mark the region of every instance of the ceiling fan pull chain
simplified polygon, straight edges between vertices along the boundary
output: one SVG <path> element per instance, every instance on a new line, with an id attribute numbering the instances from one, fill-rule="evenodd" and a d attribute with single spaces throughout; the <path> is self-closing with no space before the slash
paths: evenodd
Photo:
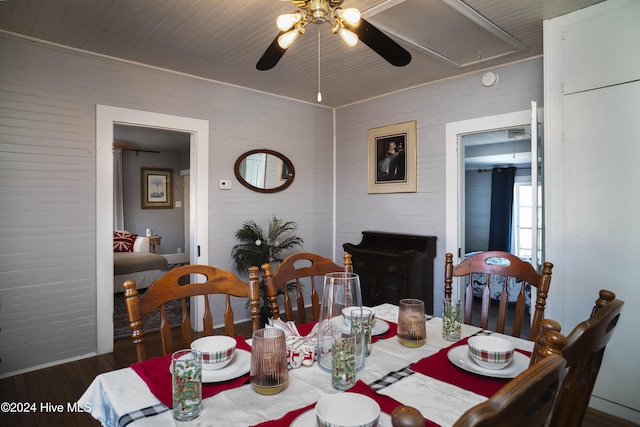
<path id="1" fill-rule="evenodd" d="M 321 88 L 321 84 L 320 61 L 320 32 L 319 30 L 317 31 L 318 35 L 318 87 L 317 102 L 322 102 Z"/>

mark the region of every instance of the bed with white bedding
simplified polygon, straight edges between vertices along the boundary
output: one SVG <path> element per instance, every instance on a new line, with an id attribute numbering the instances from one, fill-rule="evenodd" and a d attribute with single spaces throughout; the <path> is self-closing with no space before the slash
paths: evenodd
<path id="1" fill-rule="evenodd" d="M 150 252 L 149 238 L 143 236 L 139 236 L 125 232 L 114 232 L 114 293 L 124 292 L 124 287 L 123 285 L 126 280 L 136 280 L 136 289 L 146 289 L 157 279 L 163 276 L 169 269 L 168 261 L 165 257 Z M 133 245 L 128 245 L 131 241 L 133 241 Z"/>

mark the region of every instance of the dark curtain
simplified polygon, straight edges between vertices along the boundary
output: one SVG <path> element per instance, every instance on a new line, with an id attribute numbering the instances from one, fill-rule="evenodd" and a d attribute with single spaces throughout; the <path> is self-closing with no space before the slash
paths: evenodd
<path id="1" fill-rule="evenodd" d="M 512 222 L 514 182 L 516 167 L 508 167 L 506 168 L 494 168 L 492 174 L 491 204 L 490 223 L 490 230 L 488 250 L 497 250 L 509 252 L 510 250 Z"/>

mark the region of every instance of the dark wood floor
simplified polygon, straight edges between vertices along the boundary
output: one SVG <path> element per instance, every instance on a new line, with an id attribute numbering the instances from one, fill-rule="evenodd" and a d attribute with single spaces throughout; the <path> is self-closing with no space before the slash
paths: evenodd
<path id="1" fill-rule="evenodd" d="M 1 380 L 0 401 L 5 402 L 19 402 L 36 411 L 20 414 L 0 413 L 0 426 L 100 426 L 90 415 L 82 412 L 69 412 L 67 406 L 77 401 L 98 374 L 129 366 L 136 358 L 130 339 L 121 339 L 114 342 L 114 352 L 6 378 Z M 637 425 L 611 416 L 601 412 L 590 409 L 582 427 L 631 427 Z M 148 355 L 160 355 L 159 334 L 147 334 L 148 350 L 156 349 L 157 354 Z M 249 324 L 238 324 L 235 333 L 250 339 L 251 332 Z M 54 412 L 52 406 L 62 405 L 63 413 Z M 49 403 L 49 413 L 45 410 Z"/>

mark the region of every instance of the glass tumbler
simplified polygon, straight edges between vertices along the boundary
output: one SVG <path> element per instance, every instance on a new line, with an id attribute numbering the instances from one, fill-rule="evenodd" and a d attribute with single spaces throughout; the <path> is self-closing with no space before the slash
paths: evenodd
<path id="1" fill-rule="evenodd" d="M 350 317 L 351 333 L 356 334 L 358 341 L 357 345 L 361 344 L 364 348 L 365 356 L 369 356 L 371 352 L 371 332 L 374 319 L 374 314 L 372 309 L 363 307 L 362 309 L 356 309 L 351 311 Z"/>
<path id="2" fill-rule="evenodd" d="M 199 416 L 202 410 L 202 379 L 201 375 L 202 367 L 202 353 L 196 350 L 186 349 L 174 352 L 171 359 L 172 367 L 172 384 L 173 406 L 173 415 L 176 420 L 183 421 L 191 420 Z"/>
<path id="3" fill-rule="evenodd" d="M 349 332 L 344 326 L 344 321 L 342 311 L 345 307 L 352 307 L 359 310 L 362 306 L 362 301 L 359 277 L 356 273 L 336 272 L 325 275 L 318 326 L 317 347 L 317 353 L 318 363 L 321 368 L 328 371 L 332 371 L 332 350 L 334 338 L 344 332 Z M 361 345 L 358 352 L 356 349 L 355 362 L 356 369 L 361 369 L 364 365 L 364 352 Z"/>
<path id="4" fill-rule="evenodd" d="M 334 337 L 331 354 L 332 364 L 332 385 L 335 389 L 342 390 L 346 390 L 355 384 L 356 380 L 356 342 L 357 338 L 356 334 L 345 332 L 338 332 Z"/>
<path id="5" fill-rule="evenodd" d="M 279 393 L 286 388 L 289 379 L 288 372 L 287 351 L 284 331 L 274 328 L 266 328 L 255 331 L 252 338 L 252 344 L 250 374 L 250 381 L 257 393 L 265 395 L 271 395 Z"/>
<path id="6" fill-rule="evenodd" d="M 397 332 L 397 336 L 400 343 L 407 347 L 419 347 L 425 344 L 426 340 L 426 329 L 425 306 L 423 301 L 409 298 L 399 300 L 399 310 Z"/>
<path id="7" fill-rule="evenodd" d="M 459 299 L 445 298 L 443 300 L 442 323 L 442 336 L 445 341 L 458 341 L 461 336 L 461 303 Z"/>

